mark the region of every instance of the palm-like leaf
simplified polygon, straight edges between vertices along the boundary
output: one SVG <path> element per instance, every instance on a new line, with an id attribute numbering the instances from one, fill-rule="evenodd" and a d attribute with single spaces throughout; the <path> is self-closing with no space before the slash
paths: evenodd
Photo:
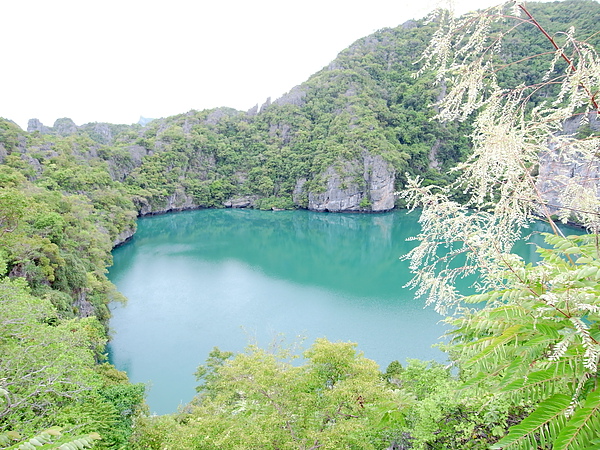
<path id="1" fill-rule="evenodd" d="M 501 449 L 510 448 L 528 450 L 528 449 L 537 448 L 539 444 L 543 445 L 553 440 L 553 439 L 563 427 L 566 421 L 565 412 L 570 403 L 570 397 L 563 394 L 556 394 L 537 405 L 537 409 L 526 418 L 519 424 L 511 427 L 509 434 L 491 447 L 493 449 Z"/>
<path id="2" fill-rule="evenodd" d="M 583 448 L 587 445 L 593 445 L 586 448 L 600 448 L 599 443 L 593 444 L 593 441 L 597 441 L 600 437 L 600 388 L 587 395 L 585 404 L 581 408 L 577 409 L 569 421 L 556 438 L 554 445 L 554 450 L 568 450 L 576 448 Z"/>

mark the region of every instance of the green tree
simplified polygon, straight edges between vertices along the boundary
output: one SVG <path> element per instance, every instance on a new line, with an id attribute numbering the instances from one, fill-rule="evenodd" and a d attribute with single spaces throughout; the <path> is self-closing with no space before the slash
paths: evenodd
<path id="1" fill-rule="evenodd" d="M 94 446 L 102 449 L 117 448 L 127 445 L 134 419 L 143 409 L 144 385 L 131 385 L 125 375 L 107 364 L 97 365 L 98 358 L 102 358 L 106 341 L 104 327 L 93 317 L 78 319 L 61 320 L 55 307 L 47 300 L 32 296 L 24 280 L 3 278 L 0 282 L 0 389 L 0 433 L 9 433 L 9 437 L 34 435 L 41 429 L 58 423 L 66 430 L 77 430 L 77 433 L 100 433 L 102 440 Z M 0 434 L 0 447 L 4 444 Z"/>
<path id="2" fill-rule="evenodd" d="M 63 405 L 83 396 L 95 386 L 97 378 L 93 370 L 94 354 L 90 346 L 91 342 L 102 343 L 102 328 L 94 328 L 90 322 L 94 320 L 58 322 L 56 312 L 49 301 L 38 299 L 30 295 L 22 279 L 0 281 L 0 334 L 2 338 L 0 348 L 0 369 L 3 375 L 1 385 L 8 400 L 3 406 L 0 415 L 0 427 L 18 430 L 22 426 L 28 427 L 34 424 L 51 425 L 45 420 Z"/>
<path id="3" fill-rule="evenodd" d="M 10 233 L 16 230 L 20 221 L 24 215 L 27 204 L 26 197 L 23 193 L 13 188 L 1 188 L 0 193 L 0 236 L 4 236 L 6 233 Z"/>
<path id="4" fill-rule="evenodd" d="M 80 436 L 65 436 L 62 432 L 62 428 L 55 426 L 36 433 L 32 438 L 24 438 L 19 433 L 11 432 L 0 434 L 0 448 L 7 450 L 29 450 L 41 447 L 51 448 L 61 450 L 71 450 L 88 448 L 92 448 L 97 440 L 102 439 L 100 435 L 95 432 Z"/>
<path id="5" fill-rule="evenodd" d="M 398 432 L 411 397 L 383 380 L 374 361 L 364 358 L 351 343 L 333 343 L 320 338 L 304 355 L 305 364 L 298 366 L 289 361 L 295 357 L 289 351 L 283 350 L 273 353 L 252 346 L 245 352 L 233 356 L 216 350 L 212 352 L 207 365 L 200 368 L 198 374 L 204 381 L 199 395 L 188 408 L 189 412 L 174 418 L 148 418 L 143 421 L 136 441 L 139 448 L 218 448 L 241 449 L 249 448 L 324 449 L 354 448 L 374 449 L 389 445 L 391 436 Z M 157 430 L 163 430 L 164 434 L 161 438 Z"/>
<path id="6" fill-rule="evenodd" d="M 424 187 L 419 180 L 411 180 L 405 195 L 412 206 L 422 206 L 420 244 L 408 255 L 415 277 L 412 284 L 442 313 L 454 307 L 452 354 L 469 386 L 535 409 L 492 448 L 536 448 L 573 449 L 596 448 L 600 441 L 600 391 L 598 385 L 600 286 L 596 275 L 600 264 L 597 234 L 584 237 L 563 236 L 553 219 L 575 220 L 595 233 L 599 232 L 597 186 L 584 175 L 554 180 L 562 185 L 557 204 L 549 205 L 536 179 L 540 156 L 581 164 L 595 160 L 600 138 L 592 136 L 582 140 L 562 129 L 566 121 L 599 113 L 594 93 L 600 88 L 600 60 L 593 45 L 578 40 L 573 29 L 552 37 L 522 2 L 508 2 L 484 12 L 456 19 L 443 11 L 442 24 L 424 55 L 424 71 L 435 65 L 438 78 L 449 89 L 438 106 L 440 120 L 465 120 L 474 114 L 473 155 L 456 169 L 461 173 L 455 185 L 468 195 L 465 205 L 448 200 L 450 188 Z M 501 86 L 499 73 L 509 64 L 499 56 L 512 28 L 528 27 L 544 39 L 549 50 L 535 58 L 546 61 L 548 76 L 531 85 Z M 528 265 L 510 251 L 515 241 L 521 238 L 523 227 L 540 216 L 549 222 L 555 235 L 545 237 L 551 249 L 539 249 L 543 261 Z M 474 276 L 480 293 L 466 298 L 453 287 L 457 277 Z M 541 101 L 530 108 L 530 101 L 547 86 L 554 95 L 552 102 Z M 459 305 L 464 300 L 481 304 L 474 310 Z M 570 2 L 575 7 L 585 7 L 589 2 Z M 443 248 L 447 256 L 439 259 L 438 250 Z"/>

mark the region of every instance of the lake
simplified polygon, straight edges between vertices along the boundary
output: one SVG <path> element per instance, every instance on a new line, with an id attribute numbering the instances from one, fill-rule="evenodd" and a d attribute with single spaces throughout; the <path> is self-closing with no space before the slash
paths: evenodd
<path id="1" fill-rule="evenodd" d="M 192 399 L 197 384 L 193 374 L 215 346 L 224 351 L 242 351 L 250 342 L 265 347 L 284 340 L 286 344 L 302 343 L 305 349 L 319 336 L 333 341 L 354 341 L 365 356 L 376 361 L 383 371 L 393 359 L 404 363 L 407 358 L 446 361 L 445 355 L 433 346 L 444 332 L 441 317 L 430 308 L 423 309 L 423 299 L 414 299 L 414 292 L 403 287 L 411 278 L 407 262 L 398 259 L 416 244 L 405 240 L 419 232 L 418 215 L 399 210 L 381 214 L 336 214 L 305 211 L 265 211 L 234 209 L 188 211 L 139 219 L 137 233 L 131 241 L 113 251 L 114 263 L 108 276 L 128 299 L 127 305 L 112 304 L 110 360 L 118 368 L 127 372 L 132 382 L 148 383 L 148 403 L 152 413 L 172 413 Z"/>

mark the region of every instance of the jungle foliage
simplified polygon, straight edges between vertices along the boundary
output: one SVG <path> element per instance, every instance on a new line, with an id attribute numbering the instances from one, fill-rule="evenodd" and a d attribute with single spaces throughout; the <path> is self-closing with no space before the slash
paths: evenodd
<path id="1" fill-rule="evenodd" d="M 462 66 L 445 67 L 441 77 L 428 70 L 427 60 L 414 64 L 422 55 L 434 56 L 429 40 L 439 38 L 440 19 L 411 21 L 393 29 L 382 29 L 343 50 L 333 62 L 281 98 L 246 112 L 225 108 L 190 112 L 140 125 L 88 124 L 78 127 L 68 119 L 27 132 L 5 118 L 0 121 L 0 448 L 27 448 L 36 441 L 57 447 L 136 448 L 283 448 L 451 448 L 593 448 L 598 438 L 598 286 L 597 242 L 590 237 L 547 236 L 550 249 L 539 250 L 544 263 L 529 266 L 503 252 L 515 234 L 510 230 L 490 227 L 503 211 L 511 226 L 525 224 L 532 216 L 532 207 L 507 200 L 506 192 L 525 194 L 537 167 L 534 159 L 504 158 L 528 170 L 520 185 L 492 164 L 481 170 L 490 141 L 483 139 L 487 117 L 507 118 L 499 107 L 474 116 L 493 99 L 525 100 L 517 122 L 504 121 L 504 138 L 547 112 L 578 100 L 570 114 L 586 112 L 579 87 L 567 92 L 559 85 L 565 73 L 559 54 L 532 23 L 503 14 L 501 21 L 467 18 L 461 31 L 478 30 L 504 42 L 480 68 L 494 72 L 474 89 L 454 95 Z M 318 341 L 303 354 L 303 364 L 291 364 L 288 350 L 267 351 L 252 347 L 238 356 L 216 351 L 198 373 L 203 383 L 196 399 L 179 414 L 157 417 L 144 416 L 144 386 L 130 384 L 125 375 L 105 362 L 109 302 L 123 299 L 104 274 L 111 263 L 111 249 L 135 232 L 135 218 L 141 214 L 197 207 L 222 207 L 235 198 L 246 198 L 262 209 L 306 207 L 308 194 L 325 189 L 324 173 L 330 166 L 338 170 L 365 154 L 381 155 L 395 170 L 397 189 L 413 192 L 398 205 L 424 203 L 424 241 L 464 254 L 464 248 L 486 250 L 470 260 L 476 264 L 460 273 L 436 259 L 437 249 L 413 253 L 417 278 L 433 305 L 454 307 L 453 299 L 487 303 L 483 308 L 461 310 L 451 321 L 456 326 L 449 354 L 460 370 L 458 378 L 440 364 L 411 361 L 404 367 L 396 362 L 383 374 L 350 344 Z M 600 42 L 597 21 L 600 9 L 595 1 L 569 0 L 562 2 L 527 5 L 530 12 L 551 36 L 558 36 L 560 50 L 570 43 L 587 41 L 592 55 Z M 490 262 L 493 270 L 482 275 L 483 292 L 469 299 L 457 298 L 451 280 Z M 584 123 L 577 131 L 578 152 L 595 145 L 596 132 Z M 534 127 L 535 137 L 525 143 L 546 142 L 553 129 Z M 465 45 L 473 55 L 483 48 L 468 37 L 447 44 Z M 528 87 L 522 96 L 493 96 L 515 85 Z M 464 183 L 467 175 L 486 172 L 490 176 L 480 185 Z M 561 215 L 594 226 L 573 211 Z M 456 99 L 455 109 L 433 104 Z M 419 273 L 422 255 L 434 257 Z M 502 238 L 486 246 L 488 236 Z M 590 91 L 598 91 L 597 74 Z M 550 82 L 539 81 L 547 71 Z M 472 91 L 477 104 L 468 103 Z M 459 163 L 464 171 L 450 171 Z M 527 212 L 518 217 L 509 211 Z"/>
<path id="2" fill-rule="evenodd" d="M 600 393 L 598 382 L 600 353 L 599 328 L 599 210 L 596 172 L 600 138 L 597 134 L 580 133 L 566 125 L 574 120 L 586 124 L 600 113 L 597 97 L 600 87 L 600 57 L 593 42 L 577 39 L 572 28 L 563 33 L 551 34 L 523 2 L 508 2 L 479 15 L 455 19 L 446 15 L 422 59 L 437 72 L 437 79 L 448 83 L 448 93 L 439 105 L 439 120 L 457 120 L 473 116 L 473 154 L 456 168 L 460 173 L 455 185 L 463 187 L 466 200 L 460 205 L 451 199 L 451 190 L 446 187 L 423 186 L 418 179 L 411 179 L 405 194 L 412 205 L 422 207 L 420 244 L 408 254 L 415 277 L 413 283 L 439 311 L 453 310 L 450 352 L 468 388 L 533 409 L 491 448 L 516 448 L 591 449 L 600 446 Z M 509 15 L 532 27 L 549 46 L 544 77 L 508 86 L 500 82 L 502 47 L 511 34 L 493 33 Z M 539 217 L 548 222 L 553 232 L 545 235 L 545 245 L 536 247 L 541 259 L 537 264 L 528 264 L 511 252 L 513 244 L 521 238 L 523 229 Z M 541 159 L 582 169 L 563 174 L 556 170 L 553 176 L 555 196 L 549 201 L 536 174 Z M 478 294 L 465 298 L 455 289 L 454 280 L 469 275 L 478 276 Z M 573 219 L 592 234 L 566 237 L 556 223 Z M 447 249 L 447 256 L 439 259 L 439 248 Z M 533 96 L 543 92 L 549 94 L 546 99 Z M 479 306 L 469 309 L 468 302 Z"/>
<path id="3" fill-rule="evenodd" d="M 405 368 L 397 360 L 382 374 L 375 363 L 356 351 L 355 344 L 318 339 L 311 347 L 302 353 L 302 364 L 298 364 L 299 355 L 285 347 L 277 346 L 269 351 L 251 346 L 243 353 L 235 355 L 215 349 L 204 366 L 200 366 L 197 374 L 201 383 L 197 397 L 178 415 L 140 418 L 133 439 L 133 449 L 194 448 L 227 448 L 334 449 L 431 448 L 483 448 L 503 434 L 506 424 L 517 419 L 522 411 L 506 402 L 486 402 L 489 398 L 460 397 L 456 393 L 461 384 L 451 376 L 449 368 L 440 364 L 411 360 Z"/>

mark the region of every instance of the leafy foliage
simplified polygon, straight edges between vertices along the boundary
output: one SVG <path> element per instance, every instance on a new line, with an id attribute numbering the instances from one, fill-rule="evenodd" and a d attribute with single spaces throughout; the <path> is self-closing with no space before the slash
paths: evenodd
<path id="1" fill-rule="evenodd" d="M 456 327 L 450 334 L 455 336 L 452 347 L 453 356 L 470 380 L 467 384 L 508 398 L 515 403 L 539 404 L 534 412 L 518 426 L 512 428 L 510 434 L 498 443 L 498 447 L 530 448 L 538 438 L 542 442 L 554 442 L 554 448 L 586 448 L 597 436 L 595 424 L 600 420 L 597 386 L 598 362 L 600 355 L 597 332 L 600 287 L 599 266 L 595 238 L 591 235 L 563 237 L 547 234 L 546 241 L 554 247 L 538 249 L 543 259 L 538 265 L 524 264 L 514 259 L 507 261 L 504 276 L 505 287 L 466 298 L 466 302 L 487 302 L 481 309 L 465 311 L 450 322 Z"/>
<path id="2" fill-rule="evenodd" d="M 557 203 L 549 206 L 535 178 L 539 158 L 559 153 L 562 160 L 581 165 L 594 159 L 600 142 L 594 135 L 582 140 L 562 128 L 574 116 L 586 117 L 599 111 L 594 94 L 600 85 L 600 61 L 593 44 L 576 40 L 573 28 L 555 39 L 521 2 L 508 2 L 486 12 L 444 22 L 425 55 L 425 66 L 435 64 L 439 81 L 450 83 L 446 97 L 440 103 L 438 117 L 444 120 L 464 120 L 474 114 L 473 155 L 456 169 L 461 172 L 455 185 L 469 195 L 462 206 L 448 199 L 449 190 L 423 186 L 419 180 L 411 180 L 407 196 L 409 203 L 423 207 L 421 242 L 408 256 L 416 275 L 412 283 L 442 312 L 462 301 L 485 304 L 475 310 L 459 306 L 450 321 L 455 327 L 450 352 L 466 380 L 466 386 L 506 399 L 515 405 L 534 406 L 534 411 L 491 448 L 532 448 L 577 449 L 592 448 L 598 442 L 598 398 L 597 383 L 600 348 L 598 341 L 598 235 L 564 236 L 553 221 L 553 214 L 564 220 L 573 219 L 597 233 L 598 199 L 594 182 L 578 176 L 567 179 Z M 501 85 L 498 74 L 504 68 L 501 49 L 508 36 L 497 29 L 500 25 L 529 26 L 549 45 L 547 78 L 528 85 Z M 528 223 L 541 215 L 549 222 L 554 233 L 544 236 L 550 248 L 538 248 L 541 262 L 527 265 L 509 250 Z M 453 288 L 455 279 L 466 276 L 479 277 L 475 286 L 481 293 L 465 297 Z M 536 100 L 542 91 L 554 96 L 552 104 Z M 439 248 L 447 248 L 447 256 L 439 258 Z M 592 6 L 585 2 L 577 5 L 583 9 Z"/>
<path id="3" fill-rule="evenodd" d="M 232 359 L 230 354 L 214 351 L 206 367 L 198 372 L 206 381 L 199 395 L 191 404 L 188 411 L 175 418 L 176 425 L 157 442 L 158 434 L 152 429 L 163 426 L 166 418 L 149 419 L 143 427 L 144 433 L 138 437 L 138 448 L 162 448 L 169 445 L 178 448 L 347 448 L 380 448 L 387 432 L 394 431 L 402 421 L 405 409 L 412 401 L 409 396 L 385 383 L 379 375 L 376 364 L 357 353 L 353 343 L 332 343 L 320 338 L 304 355 L 306 359 L 304 365 L 296 366 L 287 361 L 292 355 L 284 349 L 275 354 L 252 346 Z"/>
<path id="4" fill-rule="evenodd" d="M 11 442 L 19 441 L 23 438 L 17 433 L 11 432 L 4 434 L 0 434 L 0 445 L 2 449 L 31 450 L 41 447 L 52 448 L 60 450 L 75 450 L 94 447 L 94 442 L 102 437 L 97 433 L 92 433 L 74 438 L 64 436 L 60 427 L 52 427 L 38 433 L 33 437 L 22 441 L 22 442 L 11 445 Z"/>
<path id="5" fill-rule="evenodd" d="M 7 436 L 34 435 L 38 430 L 59 422 L 65 429 L 77 429 L 79 433 L 102 433 L 103 441 L 95 446 L 99 448 L 117 448 L 127 443 L 131 430 L 132 418 L 142 411 L 144 387 L 140 385 L 131 385 L 124 374 L 120 374 L 121 380 L 111 381 L 110 373 L 116 369 L 98 371 L 96 362 L 104 348 L 105 339 L 104 328 L 95 318 L 71 319 L 60 319 L 56 309 L 49 300 L 32 296 L 23 279 L 11 280 L 5 277 L 0 283 L 0 385 L 0 430 L 12 433 Z M 87 443 L 85 436 L 70 441 L 91 447 L 91 440 Z M 18 444 L 13 448 L 30 448 L 25 444 Z M 59 448 L 70 449 L 67 441 Z"/>
<path id="6" fill-rule="evenodd" d="M 532 17 L 514 17 L 505 7 L 459 19 L 408 22 L 396 28 L 380 30 L 345 49 L 332 63 L 280 99 L 245 113 L 226 108 L 186 113 L 141 125 L 88 124 L 78 127 L 68 118 L 27 133 L 8 120 L 0 119 L 0 295 L 0 367 L 0 430 L 35 437 L 38 430 L 57 424 L 82 433 L 100 432 L 99 448 L 125 448 L 135 424 L 138 448 L 223 446 L 340 447 L 372 448 L 387 445 L 420 448 L 519 447 L 553 445 L 557 448 L 580 448 L 596 445 L 597 413 L 597 256 L 594 238 L 546 237 L 551 248 L 540 251 L 543 263 L 528 267 L 509 253 L 523 226 L 539 214 L 581 222 L 597 232 L 596 181 L 587 179 L 596 158 L 598 135 L 587 113 L 597 110 L 598 64 L 597 1 L 571 0 L 525 7 Z M 420 291 L 441 311 L 455 307 L 463 296 L 452 288 L 457 277 L 473 277 L 481 294 L 468 300 L 487 303 L 475 310 L 459 309 L 451 352 L 467 384 L 453 378 L 444 367 L 412 362 L 383 376 L 350 345 L 319 342 L 307 352 L 304 366 L 291 365 L 283 357 L 252 347 L 244 355 L 213 354 L 200 395 L 185 414 L 156 418 L 140 417 L 144 391 L 113 368 L 102 364 L 110 301 L 122 299 L 105 275 L 111 248 L 134 233 L 136 215 L 195 207 L 222 207 L 238 201 L 264 209 L 307 207 L 309 194 L 323 192 L 330 169 L 357 186 L 365 186 L 365 174 L 343 174 L 367 155 L 379 155 L 395 170 L 397 189 L 409 188 L 399 205 L 423 206 L 421 244 L 410 255 Z M 558 207 L 547 202 L 537 181 L 541 159 L 555 163 L 575 161 L 586 170 L 553 179 L 560 192 Z M 497 444 L 506 428 L 534 412 Z M 413 61 L 423 55 L 417 80 L 412 78 Z M 361 209 L 371 209 L 369 194 L 362 196 Z M 435 110 L 429 106 L 443 98 Z"/>

